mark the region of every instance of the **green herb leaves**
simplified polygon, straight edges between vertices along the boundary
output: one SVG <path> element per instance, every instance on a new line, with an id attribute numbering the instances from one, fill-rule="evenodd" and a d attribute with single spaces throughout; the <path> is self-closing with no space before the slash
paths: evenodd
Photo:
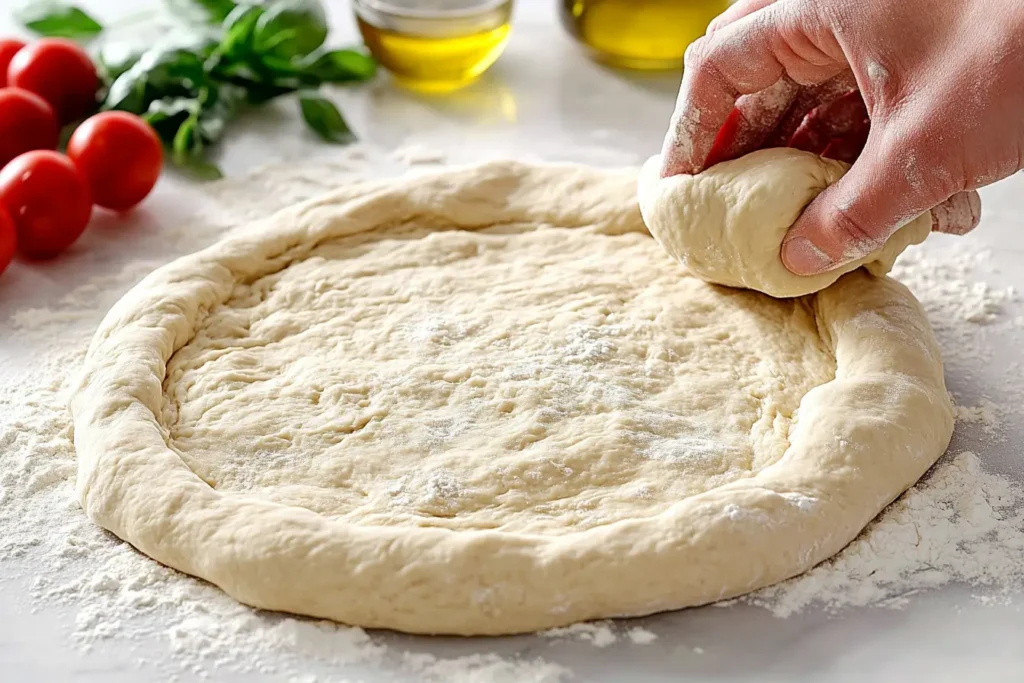
<path id="1" fill-rule="evenodd" d="M 317 90 L 324 84 L 343 84 L 367 81 L 375 75 L 376 65 L 371 57 L 352 49 L 329 49 L 324 46 L 329 32 L 324 8 L 318 0 L 163 0 L 170 13 L 187 27 L 187 33 L 141 49 L 116 43 L 103 44 L 94 59 L 105 88 L 100 108 L 127 111 L 142 116 L 156 131 L 170 151 L 168 157 L 180 167 L 204 178 L 219 176 L 217 168 L 205 160 L 208 152 L 223 136 L 227 127 L 243 108 L 257 106 L 282 95 L 297 93 L 302 118 L 322 140 L 343 145 L 357 139 L 336 106 Z M 46 35 L 85 38 L 97 35 L 103 28 L 82 11 L 60 0 L 32 0 L 17 16 L 27 27 Z"/>
<path id="2" fill-rule="evenodd" d="M 339 111 L 331 101 L 320 96 L 316 93 L 300 95 L 300 106 L 303 117 L 309 126 L 324 140 L 328 142 L 346 144 L 354 141 L 355 137 Z"/>
<path id="3" fill-rule="evenodd" d="M 293 60 L 306 56 L 322 46 L 326 39 L 328 31 L 325 13 L 318 0 L 281 0 L 268 5 L 257 21 L 253 33 L 252 47 L 255 52 L 269 57 L 284 60 Z"/>
<path id="4" fill-rule="evenodd" d="M 103 28 L 97 21 L 80 9 L 59 0 L 26 0 L 15 11 L 15 19 L 35 33 L 43 36 L 82 39 L 90 38 L 102 32 Z"/>
<path id="5" fill-rule="evenodd" d="M 341 83 L 368 80 L 374 76 L 376 71 L 376 64 L 374 60 L 364 53 L 348 49 L 341 49 L 317 54 L 311 62 L 307 59 L 307 64 L 303 68 L 304 73 L 313 78 L 330 83 Z"/>
<path id="6" fill-rule="evenodd" d="M 190 44 L 182 46 L 169 44 L 152 48 L 138 55 L 135 61 L 126 68 L 124 64 L 120 65 L 123 70 L 110 85 L 102 105 L 104 109 L 117 109 L 139 114 L 145 113 L 150 103 L 156 100 L 171 97 L 194 97 L 209 80 L 204 61 L 208 52 L 213 51 L 210 44 L 202 45 Z"/>

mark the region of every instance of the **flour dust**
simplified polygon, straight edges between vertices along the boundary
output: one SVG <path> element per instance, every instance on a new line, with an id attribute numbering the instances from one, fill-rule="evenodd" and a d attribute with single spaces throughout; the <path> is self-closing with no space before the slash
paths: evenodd
<path id="1" fill-rule="evenodd" d="M 383 680 L 498 683 L 558 683 L 577 679 L 572 669 L 553 659 L 574 641 L 598 648 L 646 646 L 672 637 L 658 632 L 657 618 L 641 627 L 613 622 L 577 625 L 544 633 L 540 644 L 520 649 L 521 655 L 499 656 L 489 641 L 462 641 L 460 647 L 437 650 L 424 640 L 372 633 L 327 622 L 264 613 L 239 604 L 214 587 L 157 564 L 89 522 L 74 497 L 75 461 L 67 402 L 74 371 L 81 364 L 90 335 L 110 305 L 159 262 L 142 259 L 88 281 L 49 306 L 15 310 L 3 324 L 31 357 L 31 371 L 3 380 L 0 397 L 0 563 L 29 589 L 33 610 L 63 610 L 73 616 L 66 635 L 77 649 L 135 650 L 132 660 L 148 678 L 250 676 L 296 683 L 342 683 L 388 672 Z M 921 482 L 891 506 L 841 554 L 800 577 L 744 598 L 783 617 L 810 608 L 835 610 L 853 606 L 902 606 L 913 593 L 953 582 L 979 586 L 979 601 L 1000 604 L 1024 589 L 1024 489 L 987 468 L 989 453 L 1010 448 L 1004 429 L 1018 414 L 1021 388 L 1006 385 L 996 397 L 957 396 L 958 433 L 970 434 L 970 449 L 956 444 Z M 1017 294 L 985 283 L 988 255 L 960 250 L 953 255 L 910 253 L 895 271 L 922 301 L 942 343 L 951 379 L 971 373 L 992 359 L 991 335 L 1020 333 L 1021 324 L 1009 313 Z M 205 219 L 163 236 L 167 257 L 206 245 L 233 225 L 326 189 L 327 178 L 366 176 L 370 165 L 350 156 L 331 167 L 266 169 L 243 182 L 214 185 L 197 203 Z M 576 362 L 603 356 L 615 341 L 582 328 L 571 332 L 566 349 Z M 407 334 L 426 343 L 440 344 L 468 333 L 441 320 L 426 320 Z M 650 458 L 700 457 L 709 445 L 692 439 L 681 443 L 645 443 Z M 459 483 L 439 473 L 425 494 L 443 502 L 458 493 Z M 440 442 L 463 427 L 454 415 L 431 427 Z M 396 481 L 394 496 L 414 495 Z"/>

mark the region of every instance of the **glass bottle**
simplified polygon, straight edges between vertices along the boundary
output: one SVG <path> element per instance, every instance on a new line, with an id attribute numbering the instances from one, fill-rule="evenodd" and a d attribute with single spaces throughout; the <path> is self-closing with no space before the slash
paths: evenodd
<path id="1" fill-rule="evenodd" d="M 705 32 L 709 22 L 729 6 L 729 0 L 561 0 L 561 19 L 567 30 L 581 42 L 595 59 L 615 66 L 636 69 L 680 69 L 686 47 Z"/>

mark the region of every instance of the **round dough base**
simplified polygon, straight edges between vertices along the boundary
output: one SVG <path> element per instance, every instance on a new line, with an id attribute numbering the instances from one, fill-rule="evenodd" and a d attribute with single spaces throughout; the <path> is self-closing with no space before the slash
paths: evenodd
<path id="1" fill-rule="evenodd" d="M 707 284 L 681 270 L 646 233 L 635 201 L 635 172 L 502 162 L 429 176 L 361 185 L 300 205 L 152 273 L 111 311 L 93 341 L 73 404 L 81 502 L 91 518 L 157 560 L 212 582 L 253 606 L 417 633 L 502 634 L 536 630 L 593 618 L 640 615 L 728 598 L 798 574 L 838 551 L 935 461 L 951 437 L 952 416 L 936 345 L 919 306 L 901 285 L 857 271 L 815 296 L 782 301 Z"/>

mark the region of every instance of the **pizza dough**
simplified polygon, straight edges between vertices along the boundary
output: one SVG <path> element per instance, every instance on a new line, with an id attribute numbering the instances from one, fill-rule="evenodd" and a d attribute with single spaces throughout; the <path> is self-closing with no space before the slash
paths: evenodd
<path id="1" fill-rule="evenodd" d="M 360 185 L 296 206 L 151 274 L 113 308 L 94 337 L 72 404 L 80 502 L 93 520 L 160 562 L 213 583 L 252 606 L 418 633 L 501 634 L 536 630 L 593 618 L 646 614 L 734 596 L 800 573 L 840 550 L 887 504 L 916 481 L 945 449 L 953 422 L 936 344 L 918 304 L 903 286 L 856 271 L 816 296 L 783 300 L 708 284 L 684 271 L 647 235 L 635 200 L 636 172 L 502 162 L 429 176 Z"/>
<path id="2" fill-rule="evenodd" d="M 712 283 L 757 290 L 776 297 L 795 297 L 817 292 L 834 283 L 839 277 L 862 266 L 877 276 L 889 273 L 897 257 L 910 245 L 921 243 L 931 232 L 931 219 L 928 213 L 914 218 L 894 233 L 881 248 L 834 271 L 810 276 L 796 276 L 785 267 L 779 255 L 783 239 L 804 208 L 824 189 L 844 175 L 849 165 L 800 150 L 784 148 L 758 151 L 732 161 L 720 163 L 699 174 L 660 178 L 660 156 L 651 157 L 643 168 L 639 185 L 640 204 L 646 224 L 663 247 L 697 276 Z"/>

